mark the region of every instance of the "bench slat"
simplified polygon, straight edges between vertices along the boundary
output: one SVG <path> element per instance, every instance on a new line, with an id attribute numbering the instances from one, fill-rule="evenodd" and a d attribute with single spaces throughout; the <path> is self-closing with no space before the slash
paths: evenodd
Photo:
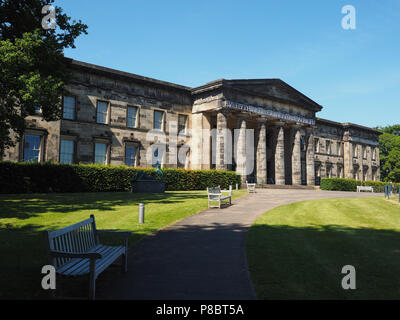
<path id="1" fill-rule="evenodd" d="M 89 270 L 89 264 L 90 260 L 88 259 L 81 259 L 81 261 L 73 266 L 73 267 L 63 273 L 64 275 L 68 275 L 75 276 L 87 273 L 89 271 L 86 272 L 86 269 Z M 94 250 L 90 250 L 86 252 L 94 252 L 102 254 L 102 255 L 107 255 L 108 251 L 111 251 L 113 247 L 111 247 L 99 245 Z M 103 257 L 102 259 L 104 259 L 104 256 Z M 96 263 L 97 265 L 97 260 Z"/>
<path id="2" fill-rule="evenodd" d="M 114 247 L 98 245 L 95 251 L 96 252 L 103 254 L 103 258 L 96 260 L 96 274 L 98 274 L 105 270 L 108 266 L 112 264 L 117 258 L 125 252 L 125 247 Z M 73 261 L 57 271 L 59 273 L 65 276 L 79 276 L 87 274 L 90 272 L 90 259 L 75 259 Z"/>
<path id="3" fill-rule="evenodd" d="M 52 239 L 66 233 L 74 230 L 81 226 L 92 222 L 92 218 L 90 218 L 85 220 L 70 226 L 57 230 L 50 232 L 49 235 L 50 239 Z"/>

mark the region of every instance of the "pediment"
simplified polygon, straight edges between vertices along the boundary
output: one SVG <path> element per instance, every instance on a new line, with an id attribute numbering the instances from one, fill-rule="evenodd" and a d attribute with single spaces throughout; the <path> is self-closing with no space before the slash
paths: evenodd
<path id="1" fill-rule="evenodd" d="M 301 106 L 314 111 L 320 111 L 323 107 L 315 102 L 280 79 L 257 79 L 255 80 L 226 80 L 225 85 L 237 90 L 245 91 L 245 92 L 283 102 Z"/>

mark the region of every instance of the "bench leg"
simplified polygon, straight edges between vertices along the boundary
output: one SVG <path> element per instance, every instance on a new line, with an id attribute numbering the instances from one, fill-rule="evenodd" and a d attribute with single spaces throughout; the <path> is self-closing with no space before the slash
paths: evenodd
<path id="1" fill-rule="evenodd" d="M 89 282 L 89 300 L 95 300 L 96 281 L 95 266 L 95 261 L 94 259 L 90 261 L 90 265 Z"/>
<path id="2" fill-rule="evenodd" d="M 89 287 L 89 300 L 95 300 L 96 281 L 95 275 L 94 274 L 90 274 Z"/>

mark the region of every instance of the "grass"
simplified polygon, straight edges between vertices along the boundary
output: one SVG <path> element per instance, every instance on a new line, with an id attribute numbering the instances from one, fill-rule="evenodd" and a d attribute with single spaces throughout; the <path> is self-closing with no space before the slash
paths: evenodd
<path id="1" fill-rule="evenodd" d="M 370 198 L 332 199 L 301 202 L 276 208 L 262 215 L 250 229 L 247 240 L 247 255 L 252 279 L 259 299 L 400 299 L 400 207 L 398 203 L 374 197 Z M 356 290 L 342 290 L 341 282 L 345 274 L 341 274 L 342 266 L 351 265 L 356 268 Z"/>
<path id="2" fill-rule="evenodd" d="M 163 194 L 102 193 L 64 194 L 0 195 L 0 299 L 33 299 L 48 297 L 40 287 L 42 265 L 47 264 L 43 234 L 44 229 L 55 230 L 89 218 L 90 214 L 94 214 L 96 218 L 96 224 L 99 229 L 127 230 L 133 231 L 133 235 L 129 240 L 129 244 L 133 245 L 140 239 L 177 221 L 207 208 L 207 194 L 203 191 L 190 191 L 186 192 L 167 192 Z M 145 203 L 145 224 L 138 225 L 138 203 Z M 233 200 L 247 193 L 245 190 L 233 191 Z"/>

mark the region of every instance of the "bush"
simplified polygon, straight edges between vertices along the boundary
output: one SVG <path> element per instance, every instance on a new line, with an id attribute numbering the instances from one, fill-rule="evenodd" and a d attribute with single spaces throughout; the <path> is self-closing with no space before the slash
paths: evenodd
<path id="1" fill-rule="evenodd" d="M 227 188 L 231 185 L 240 184 L 240 177 L 233 172 L 226 171 L 202 170 L 163 169 L 163 177 L 152 168 L 132 168 L 124 166 L 84 165 L 72 165 L 52 163 L 24 163 L 0 162 L 0 193 L 6 194 L 17 193 L 41 193 L 56 192 L 60 193 L 79 192 L 118 192 L 131 190 L 131 182 L 136 176 L 139 171 L 143 171 L 147 174 L 166 181 L 166 189 L 171 191 L 188 190 L 204 190 L 208 187 L 220 185 L 223 188 Z"/>
<path id="2" fill-rule="evenodd" d="M 382 193 L 384 192 L 384 188 L 387 183 L 383 182 L 373 181 L 361 181 L 353 179 L 333 178 L 322 178 L 320 186 L 322 190 L 348 191 L 353 191 L 353 192 L 357 191 L 357 186 L 370 186 L 374 188 L 374 192 Z M 392 183 L 393 191 L 397 193 L 399 189 L 400 183 Z"/>

